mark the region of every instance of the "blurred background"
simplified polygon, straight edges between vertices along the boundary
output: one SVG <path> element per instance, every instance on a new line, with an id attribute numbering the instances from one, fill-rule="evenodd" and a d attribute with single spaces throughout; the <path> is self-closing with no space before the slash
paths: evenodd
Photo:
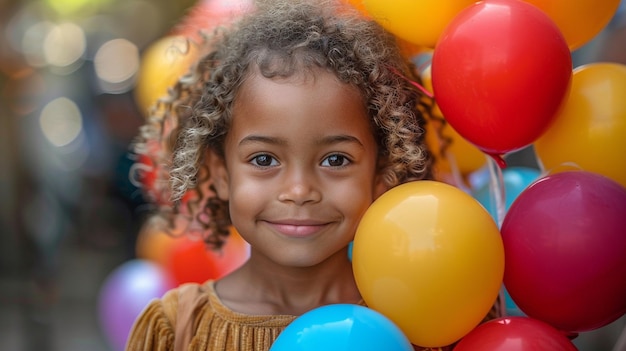
<path id="1" fill-rule="evenodd" d="M 135 160 L 127 151 L 145 117 L 145 106 L 138 102 L 134 93 L 143 53 L 156 41 L 169 33 L 197 2 L 189 0 L 0 0 L 0 350 L 74 350 L 115 351 L 116 345 L 102 328 L 103 318 L 98 308 L 104 282 L 116 268 L 137 258 L 136 242 L 150 207 L 139 188 L 129 179 L 129 171 Z M 574 66 L 600 61 L 626 63 L 626 21 L 623 2 L 620 10 L 606 28 L 593 40 L 573 53 Z M 621 319 L 596 331 L 581 334 L 575 341 L 580 350 L 618 351 L 615 346 L 626 321 Z M 535 166 L 532 150 L 524 150 L 509 157 L 510 165 Z"/>

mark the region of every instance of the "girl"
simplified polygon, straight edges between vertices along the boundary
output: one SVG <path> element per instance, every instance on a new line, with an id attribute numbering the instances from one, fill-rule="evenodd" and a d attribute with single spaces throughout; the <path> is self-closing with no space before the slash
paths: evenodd
<path id="1" fill-rule="evenodd" d="M 191 214 L 206 225 L 206 243 L 218 249 L 227 238 L 231 224 L 251 246 L 250 257 L 243 266 L 220 280 L 181 286 L 149 304 L 133 327 L 126 350 L 268 350 L 280 332 L 298 316 L 318 306 L 335 303 L 363 304 L 354 279 L 347 251 L 363 213 L 381 193 L 403 182 L 432 178 L 430 156 L 424 142 L 424 124 L 429 102 L 405 77 L 418 80 L 399 51 L 393 37 L 372 21 L 332 3 L 284 1 L 257 4 L 256 10 L 206 46 L 210 51 L 200 59 L 193 74 L 182 78 L 161 110 L 165 114 L 143 128 L 143 138 L 137 151 L 147 153 L 155 131 L 174 128 L 173 161 L 169 170 L 174 212 L 168 215 Z M 194 191 L 202 192 L 194 198 L 209 198 L 200 205 L 184 198 Z"/>

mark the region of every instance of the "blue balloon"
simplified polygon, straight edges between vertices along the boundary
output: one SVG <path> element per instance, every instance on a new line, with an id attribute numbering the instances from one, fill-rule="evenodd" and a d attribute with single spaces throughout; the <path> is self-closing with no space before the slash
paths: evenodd
<path id="1" fill-rule="evenodd" d="M 349 244 L 348 249 L 348 258 L 351 262 L 352 260 L 353 246 L 353 242 L 352 240 Z"/>
<path id="2" fill-rule="evenodd" d="M 507 317 L 508 316 L 526 316 L 526 315 L 516 304 L 511 297 L 506 288 L 503 288 L 505 307 Z"/>
<path id="3" fill-rule="evenodd" d="M 537 169 L 525 167 L 511 167 L 503 169 L 502 173 L 505 195 L 505 211 L 507 211 L 516 198 L 533 182 L 539 178 L 541 174 L 539 170 Z M 473 193 L 473 197 L 481 203 L 494 219 L 497 219 L 497 210 L 495 202 L 492 198 L 490 192 L 490 184 L 487 182 L 476 189 Z"/>
<path id="4" fill-rule="evenodd" d="M 408 339 L 398 327 L 390 320 L 380 313 L 364 306 L 352 304 L 331 304 L 314 309 L 298 317 L 284 329 L 271 347 L 269 351 L 316 351 L 320 350 L 331 351 L 377 351 L 381 350 L 396 351 L 410 351 L 414 350 Z"/>
<path id="5" fill-rule="evenodd" d="M 540 178 L 541 174 L 538 169 L 523 167 L 510 167 L 504 169 L 502 173 L 505 195 L 505 213 L 518 196 L 531 184 L 536 180 Z M 473 197 L 480 202 L 496 221 L 498 219 L 497 214 L 497 208 L 494 200 L 490 192 L 490 185 L 489 181 L 485 181 L 473 192 Z M 526 316 L 512 299 L 507 290 L 503 287 L 504 298 L 506 314 L 512 316 Z"/>

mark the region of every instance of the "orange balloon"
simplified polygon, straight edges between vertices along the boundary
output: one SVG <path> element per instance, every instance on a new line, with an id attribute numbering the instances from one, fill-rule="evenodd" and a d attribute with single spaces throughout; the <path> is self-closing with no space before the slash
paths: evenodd
<path id="1" fill-rule="evenodd" d="M 524 0 L 534 5 L 544 11 L 555 23 L 558 26 L 565 38 L 571 51 L 580 47 L 595 37 L 609 22 L 616 13 L 621 0 Z"/>
<path id="2" fill-rule="evenodd" d="M 158 99 L 167 95 L 168 88 L 174 85 L 181 76 L 188 72 L 190 68 L 198 56 L 198 48 L 193 42 L 183 36 L 166 36 L 155 41 L 146 49 L 142 55 L 139 73 L 134 92 L 134 97 L 136 102 L 142 113 L 148 114 L 149 109 L 156 103 Z"/>
<path id="3" fill-rule="evenodd" d="M 366 16 L 369 16 L 369 14 L 366 9 L 364 3 L 363 5 L 363 0 L 345 0 L 346 2 L 356 9 L 361 13 Z"/>
<path id="4" fill-rule="evenodd" d="M 556 173 L 576 168 L 605 175 L 626 187 L 626 162 L 624 162 L 624 151 L 626 151 L 626 65 L 614 63 L 593 63 L 574 68 L 570 94 L 554 123 L 534 144 L 537 155 L 544 169 L 549 172 Z"/>
<path id="5" fill-rule="evenodd" d="M 150 225 L 146 225 L 139 233 L 136 244 L 136 252 L 137 258 L 148 260 L 156 263 L 164 267 L 168 263 L 168 258 L 177 241 L 176 237 L 170 235 L 165 232 L 152 227 Z"/>
<path id="6" fill-rule="evenodd" d="M 476 1 L 474 0 L 362 0 L 363 5 L 372 18 L 376 20 L 385 28 L 390 32 L 403 39 L 416 45 L 433 48 L 446 25 L 462 10 Z"/>
<path id="7" fill-rule="evenodd" d="M 452 344 L 468 333 L 482 321 L 494 303 L 501 288 L 504 271 L 504 247 L 498 228 L 491 216 L 477 201 L 464 191 L 451 185 L 434 181 L 416 181 L 397 186 L 383 194 L 368 208 L 359 225 L 353 242 L 352 261 L 357 287 L 368 306 L 388 317 L 400 328 L 413 344 L 425 347 L 438 347 Z"/>

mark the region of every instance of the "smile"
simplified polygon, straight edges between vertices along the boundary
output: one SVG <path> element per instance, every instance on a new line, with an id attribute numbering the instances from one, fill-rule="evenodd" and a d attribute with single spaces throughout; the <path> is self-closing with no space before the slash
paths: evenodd
<path id="1" fill-rule="evenodd" d="M 326 223 L 310 223 L 302 222 L 304 223 L 292 222 L 265 222 L 276 231 L 284 235 L 289 237 L 300 238 L 311 236 L 323 230 L 328 224 Z"/>

